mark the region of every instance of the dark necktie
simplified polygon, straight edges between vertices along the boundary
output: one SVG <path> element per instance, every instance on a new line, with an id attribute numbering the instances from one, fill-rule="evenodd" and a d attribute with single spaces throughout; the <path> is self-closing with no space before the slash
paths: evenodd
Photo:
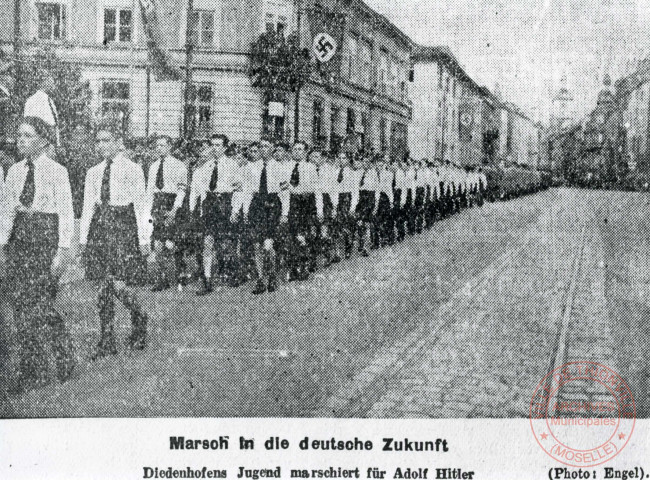
<path id="1" fill-rule="evenodd" d="M 164 163 L 165 157 L 160 158 L 160 164 L 157 172 L 155 185 L 158 190 L 163 190 L 164 186 Z"/>
<path id="2" fill-rule="evenodd" d="M 415 170 L 415 181 L 419 180 L 418 179 L 418 170 Z"/>
<path id="3" fill-rule="evenodd" d="M 341 168 L 338 175 L 338 183 L 342 183 L 344 176 L 344 168 Z"/>
<path id="4" fill-rule="evenodd" d="M 215 161 L 214 169 L 213 169 L 209 185 L 209 191 L 214 192 L 217 186 L 218 178 L 218 161 Z"/>
<path id="5" fill-rule="evenodd" d="M 22 205 L 28 208 L 32 206 L 35 194 L 35 168 L 33 160 L 28 160 L 27 163 L 28 170 L 26 178 L 21 195 L 19 200 Z"/>
<path id="6" fill-rule="evenodd" d="M 396 170 L 393 174 L 392 187 L 393 190 L 396 190 L 397 183 L 396 180 Z"/>
<path id="7" fill-rule="evenodd" d="M 364 172 L 361 179 L 360 183 L 360 187 L 363 187 L 365 183 L 365 179 L 367 171 L 364 171 Z"/>
<path id="8" fill-rule="evenodd" d="M 293 187 L 297 187 L 299 184 L 300 179 L 299 170 L 299 163 L 296 163 L 296 164 L 292 172 L 290 183 Z"/>
<path id="9" fill-rule="evenodd" d="M 261 174 L 259 190 L 260 194 L 264 195 L 268 194 L 268 186 L 267 169 L 267 165 L 265 161 Z"/>
<path id="10" fill-rule="evenodd" d="M 111 168 L 113 161 L 109 159 L 107 160 L 102 179 L 100 199 L 103 204 L 108 204 L 110 201 L 110 186 L 111 172 Z"/>

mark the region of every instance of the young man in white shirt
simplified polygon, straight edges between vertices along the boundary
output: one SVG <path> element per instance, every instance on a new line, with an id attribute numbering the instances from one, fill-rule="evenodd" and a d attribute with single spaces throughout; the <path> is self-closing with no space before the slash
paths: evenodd
<path id="1" fill-rule="evenodd" d="M 379 237 L 379 244 L 382 246 L 389 245 L 393 245 L 395 241 L 395 224 L 392 213 L 394 189 L 396 185 L 396 172 L 390 163 L 390 157 L 387 155 L 376 157 L 379 181 L 378 186 L 379 193 L 376 220 Z"/>
<path id="2" fill-rule="evenodd" d="M 272 144 L 266 140 L 262 140 L 257 148 L 258 154 L 250 155 L 244 187 L 249 199 L 247 207 L 245 203 L 244 214 L 248 221 L 250 239 L 253 243 L 254 257 L 258 280 L 252 293 L 258 295 L 266 292 L 273 293 L 277 288 L 278 283 L 277 274 L 277 239 L 279 226 L 282 218 L 287 218 L 289 207 L 288 201 L 282 202 L 280 194 L 287 187 L 282 185 L 286 176 L 286 168 L 272 156 Z"/>
<path id="3" fill-rule="evenodd" d="M 152 290 L 155 292 L 167 289 L 180 281 L 178 277 L 182 268 L 182 252 L 177 248 L 176 241 L 177 234 L 176 229 L 178 222 L 177 216 L 183 204 L 188 180 L 188 170 L 183 162 L 171 155 L 172 139 L 167 136 L 158 136 L 155 142 L 155 152 L 157 159 L 149 168 L 146 212 L 148 216 L 148 233 L 153 243 L 153 252 L 156 269 L 156 279 Z"/>
<path id="4" fill-rule="evenodd" d="M 349 259 L 352 254 L 354 240 L 355 222 L 354 213 L 358 201 L 360 176 L 358 171 L 353 169 L 351 166 L 350 154 L 342 151 L 337 154 L 335 162 L 336 174 L 336 181 L 338 193 L 338 199 L 335 214 L 335 221 L 333 222 L 331 235 L 333 240 L 334 248 L 333 263 L 338 263 L 341 259 L 341 247 L 343 247 L 343 254 L 344 258 Z"/>
<path id="5" fill-rule="evenodd" d="M 334 245 L 334 237 L 335 223 L 338 207 L 340 186 L 338 180 L 339 169 L 333 163 L 332 159 L 319 151 L 313 151 L 310 157 L 310 162 L 316 165 L 317 173 L 317 178 L 316 183 L 317 187 L 316 198 L 318 224 L 318 238 L 314 245 L 314 251 L 312 251 L 312 258 L 316 259 L 319 253 L 323 254 L 325 258 L 325 267 L 329 266 L 337 260 Z"/>
<path id="6" fill-rule="evenodd" d="M 14 319 L 16 324 L 19 362 L 19 375 L 17 389 L 22 390 L 44 381 L 48 363 L 46 344 L 51 347 L 54 353 L 59 381 L 64 381 L 70 376 L 75 363 L 72 351 L 72 342 L 62 317 L 56 312 L 54 305 L 59 277 L 63 271 L 71 244 L 74 226 L 74 219 L 70 184 L 67 170 L 48 156 L 48 152 L 55 139 L 54 129 L 39 117 L 27 117 L 22 120 L 18 130 L 17 144 L 19 155 L 24 158 L 9 169 L 0 210 L 0 277 L 4 277 L 5 290 L 14 308 Z"/>
<path id="7" fill-rule="evenodd" d="M 316 196 L 318 178 L 316 165 L 307 161 L 308 155 L 307 145 L 301 141 L 297 141 L 292 148 L 292 158 L 290 174 L 288 180 L 290 195 L 290 205 L 288 215 L 288 222 L 291 246 L 289 253 L 290 281 L 302 281 L 308 279 L 310 271 L 314 271 L 316 262 L 314 255 L 315 230 L 317 226 L 318 218 Z"/>
<path id="8" fill-rule="evenodd" d="M 414 186 L 414 203 L 415 225 L 415 229 L 416 233 L 420 234 L 423 232 L 426 189 L 426 176 L 425 167 L 426 159 L 415 162 Z"/>
<path id="9" fill-rule="evenodd" d="M 404 210 L 404 214 L 406 225 L 406 232 L 410 235 L 414 235 L 416 226 L 416 211 L 415 207 L 416 185 L 416 171 L 415 162 L 413 159 L 409 158 L 405 166 L 405 179 L 406 193 Z"/>
<path id="10" fill-rule="evenodd" d="M 128 339 L 128 347 L 133 350 L 142 350 L 146 347 L 148 319 L 136 295 L 127 285 L 142 284 L 145 271 L 145 258 L 150 252 L 148 233 L 148 216 L 145 212 L 146 200 L 145 177 L 141 166 L 128 159 L 123 152 L 123 134 L 122 123 L 119 119 L 110 117 L 101 120 L 96 128 L 96 151 L 103 160 L 90 169 L 86 176 L 83 209 L 80 226 L 81 255 L 84 261 L 86 277 L 99 283 L 99 311 L 101 335 L 93 360 L 117 353 L 114 325 L 115 298 L 119 300 L 131 312 L 132 332 Z"/>
<path id="11" fill-rule="evenodd" d="M 379 193 L 379 176 L 377 171 L 370 158 L 366 156 L 359 156 L 359 176 L 360 174 L 359 187 L 359 199 L 355 209 L 356 214 L 359 242 L 358 249 L 362 256 L 366 257 L 369 256 L 368 249 L 373 247 L 372 228 L 376 217 Z"/>
<path id="12" fill-rule="evenodd" d="M 476 190 L 476 194 L 479 207 L 482 207 L 485 200 L 485 192 L 487 188 L 487 179 L 484 172 L 482 167 L 479 167 L 478 172 L 476 176 L 476 179 L 478 183 Z"/>
<path id="13" fill-rule="evenodd" d="M 396 232 L 396 240 L 401 243 L 405 237 L 405 224 L 406 218 L 404 209 L 406 201 L 407 189 L 406 165 L 403 161 L 397 162 L 393 165 L 395 176 L 395 185 L 393 197 L 393 216 Z"/>
<path id="14" fill-rule="evenodd" d="M 213 134 L 206 154 L 210 158 L 194 173 L 191 190 L 190 211 L 200 204 L 200 220 L 203 231 L 203 271 L 202 284 L 196 295 L 203 296 L 208 295 L 213 291 L 212 268 L 216 256 L 217 268 L 225 270 L 228 262 L 226 257 L 232 247 L 231 240 L 232 227 L 231 223 L 232 203 L 233 192 L 237 187 L 239 167 L 238 162 L 232 157 L 227 157 L 225 153 L 229 145 L 229 140 L 227 136 L 220 134 Z"/>

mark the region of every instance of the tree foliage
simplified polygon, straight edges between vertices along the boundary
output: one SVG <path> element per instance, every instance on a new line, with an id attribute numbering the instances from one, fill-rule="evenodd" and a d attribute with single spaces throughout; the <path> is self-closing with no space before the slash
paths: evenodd
<path id="1" fill-rule="evenodd" d="M 310 78 L 313 66 L 308 50 L 300 47 L 297 35 L 292 34 L 285 38 L 282 34 L 274 32 L 265 32 L 252 45 L 249 72 L 253 86 L 262 90 L 264 94 L 265 101 L 283 101 L 288 93 L 300 90 Z"/>

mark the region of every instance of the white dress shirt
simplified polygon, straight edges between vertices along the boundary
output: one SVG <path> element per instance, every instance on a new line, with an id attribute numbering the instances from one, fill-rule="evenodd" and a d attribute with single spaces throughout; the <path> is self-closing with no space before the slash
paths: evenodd
<path id="1" fill-rule="evenodd" d="M 50 158 L 46 154 L 42 154 L 34 162 L 35 194 L 31 209 L 36 212 L 58 215 L 59 229 L 59 248 L 70 248 L 74 227 L 74 219 L 71 190 L 67 169 Z M 27 176 L 28 170 L 27 160 L 23 160 L 11 166 L 7 175 L 0 211 L 0 245 L 5 245 L 8 241 L 12 231 L 17 208 L 20 204 L 20 199 Z"/>
<path id="2" fill-rule="evenodd" d="M 145 209 L 147 216 L 147 222 L 148 228 L 147 234 L 149 238 L 153 231 L 153 220 L 152 215 L 155 193 L 171 193 L 176 194 L 176 196 L 173 208 L 177 210 L 182 206 L 184 200 L 188 179 L 188 171 L 186 166 L 182 161 L 171 155 L 165 157 L 163 168 L 163 176 L 164 184 L 162 190 L 158 189 L 156 185 L 158 171 L 160 166 L 160 159 L 155 161 L 150 167 L 147 183 L 147 201 Z"/>
<path id="3" fill-rule="evenodd" d="M 407 175 L 406 171 L 402 168 L 398 167 L 396 173 L 396 189 L 401 191 L 400 200 L 400 208 L 404 206 L 406 198 L 407 192 Z"/>
<path id="4" fill-rule="evenodd" d="M 146 212 L 147 196 L 144 174 L 141 166 L 131 161 L 123 153 L 119 153 L 112 162 L 110 181 L 110 198 L 108 202 L 110 206 L 126 206 L 133 204 L 137 221 L 138 235 L 141 246 L 148 243 L 149 216 Z M 86 245 L 90 226 L 96 207 L 101 204 L 101 192 L 102 182 L 107 161 L 103 161 L 90 169 L 86 175 L 84 195 L 83 209 L 80 227 L 80 244 Z"/>
<path id="5" fill-rule="evenodd" d="M 293 161 L 287 164 L 287 172 L 288 176 L 286 181 L 289 183 L 290 192 L 294 194 L 315 193 L 321 190 L 318 184 L 318 175 L 316 165 L 306 161 L 297 162 Z M 299 184 L 294 187 L 290 182 L 296 165 L 298 165 L 299 179 Z"/>
<path id="6" fill-rule="evenodd" d="M 391 170 L 383 168 L 378 172 L 379 176 L 379 189 L 380 193 L 384 193 L 388 196 L 391 207 L 393 204 L 394 195 L 393 188 L 393 180 L 396 173 Z"/>
<path id="7" fill-rule="evenodd" d="M 339 193 L 351 193 L 351 211 L 353 212 L 356 208 L 358 202 L 359 192 L 359 184 L 362 172 L 354 169 L 346 165 L 343 172 L 343 181 L 339 185 Z M 337 183 L 338 181 L 338 172 L 341 168 L 337 166 Z"/>
<path id="8" fill-rule="evenodd" d="M 317 212 L 319 217 L 322 217 L 323 213 L 323 195 L 328 194 L 331 200 L 333 208 L 332 216 L 336 217 L 341 189 L 341 184 L 339 184 L 338 179 L 340 168 L 330 163 L 326 163 L 317 168 L 317 187 L 318 189 L 316 197 L 317 201 Z"/>
<path id="9" fill-rule="evenodd" d="M 482 181 L 482 185 L 484 189 L 487 188 L 487 178 L 486 176 L 482 171 L 479 175 L 480 180 Z"/>
<path id="10" fill-rule="evenodd" d="M 287 164 L 281 163 L 274 159 L 267 160 L 267 192 L 270 194 L 278 194 L 282 205 L 282 216 L 288 215 L 289 205 L 289 194 L 287 188 Z M 243 204 L 245 215 L 247 215 L 254 194 L 259 193 L 262 173 L 264 166 L 264 160 L 259 160 L 246 163 L 243 173 L 243 191 L 244 195 Z"/>
<path id="11" fill-rule="evenodd" d="M 212 174 L 216 164 L 218 163 L 218 175 L 216 187 L 212 193 L 232 193 L 235 189 L 235 183 L 241 182 L 240 172 L 240 168 L 239 164 L 235 158 L 223 155 L 217 159 L 212 159 L 206 162 L 194 172 L 191 189 L 190 206 L 190 211 L 194 211 L 197 201 L 202 203 L 210 189 L 210 185 Z"/>
<path id="12" fill-rule="evenodd" d="M 367 170 L 360 170 L 359 183 L 359 189 L 360 191 L 364 190 L 369 191 L 374 193 L 374 211 L 377 211 L 379 197 L 380 193 L 379 186 L 379 179 L 380 181 L 379 172 L 373 167 L 371 167 Z M 363 178 L 363 185 L 361 185 L 361 181 Z"/>
<path id="13" fill-rule="evenodd" d="M 415 169 L 411 167 L 409 167 L 405 172 L 405 190 L 403 190 L 402 195 L 406 195 L 408 189 L 411 189 L 414 197 L 415 193 L 416 184 L 415 177 Z"/>

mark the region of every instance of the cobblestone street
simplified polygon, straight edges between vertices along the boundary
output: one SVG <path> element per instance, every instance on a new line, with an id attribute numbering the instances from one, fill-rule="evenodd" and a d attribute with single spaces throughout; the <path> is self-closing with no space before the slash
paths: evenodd
<path id="1" fill-rule="evenodd" d="M 615 333 L 606 307 L 604 250 L 595 212 L 591 203 L 594 195 L 588 192 L 564 190 L 527 232 L 518 245 L 463 288 L 445 306 L 431 308 L 428 324 L 386 352 L 379 353 L 370 365 L 348 385 L 331 398 L 323 412 L 342 416 L 463 418 L 470 417 L 522 417 L 528 415 L 532 392 L 549 370 L 549 362 L 557 355 L 558 341 L 566 345 L 566 352 L 560 354 L 565 361 L 587 360 L 601 363 L 618 370 L 613 353 Z M 565 317 L 569 325 L 565 333 L 560 339 L 560 328 Z M 584 394 L 579 387 L 573 386 L 567 396 Z M 399 359 L 396 366 L 391 359 Z"/>

